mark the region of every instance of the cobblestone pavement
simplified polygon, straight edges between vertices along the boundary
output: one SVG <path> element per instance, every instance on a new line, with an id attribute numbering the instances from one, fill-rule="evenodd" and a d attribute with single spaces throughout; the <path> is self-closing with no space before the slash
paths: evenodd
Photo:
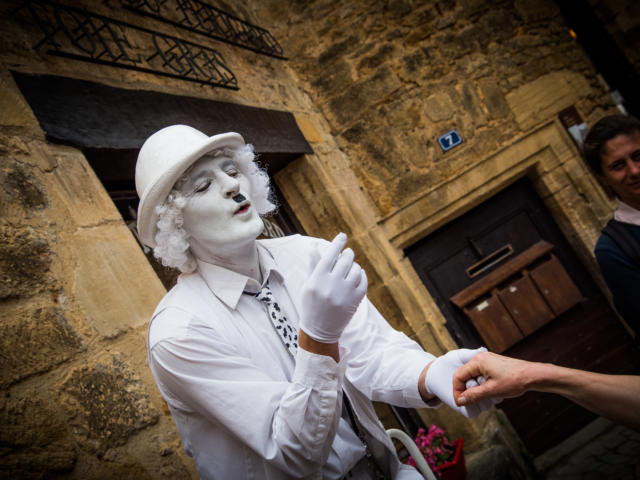
<path id="1" fill-rule="evenodd" d="M 543 480 L 586 480 L 597 479 L 640 480 L 640 432 L 635 431 L 612 423 L 605 419 L 599 418 L 580 432 L 558 447 L 536 459 L 535 463 Z"/>

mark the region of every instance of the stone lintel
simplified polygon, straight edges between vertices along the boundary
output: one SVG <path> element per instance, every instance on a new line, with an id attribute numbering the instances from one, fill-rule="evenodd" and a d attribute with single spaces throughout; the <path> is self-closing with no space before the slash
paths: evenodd
<path id="1" fill-rule="evenodd" d="M 506 96 L 507 103 L 514 114 L 517 122 L 521 129 L 525 131 L 545 120 L 552 117 L 565 108 L 574 104 L 591 93 L 591 89 L 585 77 L 578 72 L 564 71 L 549 73 L 510 92 Z"/>

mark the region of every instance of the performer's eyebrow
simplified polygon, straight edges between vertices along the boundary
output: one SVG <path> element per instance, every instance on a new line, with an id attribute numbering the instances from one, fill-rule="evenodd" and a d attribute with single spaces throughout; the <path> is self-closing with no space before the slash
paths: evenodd
<path id="1" fill-rule="evenodd" d="M 201 178 L 207 176 L 213 176 L 214 174 L 213 170 L 207 169 L 200 172 L 193 178 L 193 182 L 195 182 Z"/>
<path id="2" fill-rule="evenodd" d="M 220 168 L 224 169 L 230 166 L 237 168 L 237 166 L 234 160 L 230 159 L 226 159 L 220 166 Z"/>

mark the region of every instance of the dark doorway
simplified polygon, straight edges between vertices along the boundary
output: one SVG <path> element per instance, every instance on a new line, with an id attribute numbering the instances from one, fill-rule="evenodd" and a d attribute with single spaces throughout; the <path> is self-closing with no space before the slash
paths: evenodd
<path id="1" fill-rule="evenodd" d="M 474 348 L 492 342 L 491 330 L 480 331 L 478 327 L 490 329 L 505 318 L 514 320 L 516 336 L 509 341 L 494 343 L 505 355 L 535 361 L 549 362 L 564 366 L 608 373 L 640 373 L 640 354 L 633 346 L 632 340 L 582 264 L 578 259 L 533 188 L 529 180 L 525 178 L 516 182 L 480 205 L 406 250 L 407 255 L 446 319 L 446 327 L 460 346 Z M 505 412 L 531 454 L 538 454 L 555 445 L 591 421 L 595 416 L 558 396 L 547 394 L 529 393 L 519 398 L 506 400 L 498 406 Z M 532 293 L 541 298 L 546 294 L 536 282 L 536 275 L 550 266 L 566 273 L 567 283 L 555 282 L 547 293 L 561 299 L 571 297 L 573 301 L 557 311 L 550 307 L 545 297 L 535 304 L 527 301 Z M 497 305 L 504 313 L 504 318 L 495 310 L 486 317 L 489 323 L 478 323 L 472 313 Z M 461 293 L 465 295 L 476 295 L 472 309 L 463 310 L 455 303 Z M 525 292 L 523 303 L 510 304 L 510 299 L 505 297 L 512 292 Z M 536 324 L 532 326 L 520 320 L 527 316 Z M 504 328 L 500 326 L 497 333 L 504 333 Z M 479 288 L 489 282 L 488 288 Z"/>

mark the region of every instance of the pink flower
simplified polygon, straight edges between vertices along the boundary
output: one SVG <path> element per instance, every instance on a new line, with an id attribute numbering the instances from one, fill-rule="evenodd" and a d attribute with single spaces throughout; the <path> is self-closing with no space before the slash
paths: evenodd
<path id="1" fill-rule="evenodd" d="M 454 445 L 448 439 L 444 431 L 435 425 L 431 424 L 426 432 L 424 428 L 419 428 L 415 440 L 415 442 L 431 469 L 439 477 L 443 476 L 439 470 L 439 466 L 453 459 L 455 451 Z M 416 466 L 414 459 L 410 457 L 407 461 L 408 465 Z"/>

